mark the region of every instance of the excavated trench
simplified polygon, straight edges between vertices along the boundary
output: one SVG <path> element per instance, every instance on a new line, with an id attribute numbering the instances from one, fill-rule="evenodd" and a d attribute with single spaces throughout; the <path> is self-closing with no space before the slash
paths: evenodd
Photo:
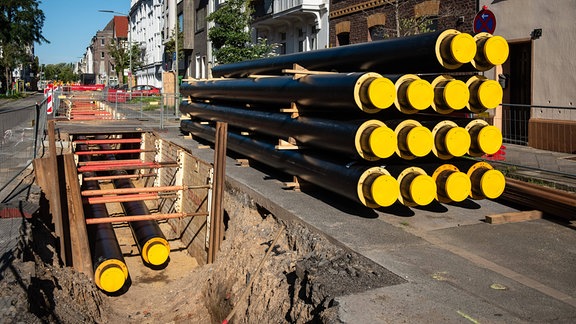
<path id="1" fill-rule="evenodd" d="M 160 223 L 161 228 L 170 244 L 171 250 L 169 262 L 164 268 L 153 268 L 144 266 L 129 228 L 124 224 L 114 225 L 130 274 L 128 288 L 112 295 L 106 294 L 97 288 L 89 278 L 69 267 L 59 266 L 55 256 L 56 241 L 51 227 L 45 200 L 41 199 L 42 207 L 37 215 L 24 225 L 26 230 L 17 255 L 11 266 L 3 272 L 4 280 L 0 281 L 0 297 L 11 305 L 4 315 L 16 322 L 56 322 L 69 323 L 92 322 L 157 323 L 221 323 L 233 311 L 232 323 L 338 323 L 338 305 L 334 297 L 405 282 L 401 278 L 358 254 L 333 244 L 326 238 L 298 222 L 280 220 L 242 191 L 226 183 L 224 201 L 226 235 L 215 263 L 200 266 L 188 252 L 180 237 L 166 221 Z M 110 215 L 121 212 L 109 206 Z M 279 232 L 279 238 L 274 246 L 270 245 Z M 262 267 L 257 271 L 259 263 L 264 259 Z M 269 255 L 265 259 L 266 251 L 271 248 Z"/>

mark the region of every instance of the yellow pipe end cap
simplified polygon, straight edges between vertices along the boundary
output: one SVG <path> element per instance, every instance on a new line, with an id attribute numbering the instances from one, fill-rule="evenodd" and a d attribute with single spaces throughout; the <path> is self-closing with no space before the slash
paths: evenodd
<path id="1" fill-rule="evenodd" d="M 509 49 L 508 42 L 503 37 L 499 36 L 494 36 L 487 39 L 484 44 L 483 51 L 486 61 L 493 65 L 500 65 L 506 62 L 508 58 L 509 54 Z"/>
<path id="2" fill-rule="evenodd" d="M 502 101 L 503 95 L 503 89 L 497 81 L 493 80 L 486 80 L 479 86 L 477 95 L 479 100 L 480 104 L 487 109 L 493 109 L 497 107 Z"/>
<path id="3" fill-rule="evenodd" d="M 417 110 L 423 110 L 431 106 L 433 102 L 434 98 L 434 90 L 431 84 L 425 80 L 419 79 L 411 82 L 406 90 L 406 97 L 408 102 L 411 107 Z"/>
<path id="4" fill-rule="evenodd" d="M 370 101 L 374 107 L 381 109 L 385 109 L 391 107 L 394 103 L 396 99 L 396 89 L 394 83 L 390 80 L 386 78 L 376 78 L 369 84 L 368 89 L 368 96 Z"/>
<path id="5" fill-rule="evenodd" d="M 451 55 L 456 62 L 462 64 L 470 62 L 474 59 L 477 50 L 476 43 L 474 39 L 470 34 L 464 33 L 459 33 L 453 37 L 450 46 Z"/>
<path id="6" fill-rule="evenodd" d="M 146 252 L 148 262 L 153 265 L 160 265 L 164 263 L 168 258 L 170 250 L 163 242 L 156 241 L 158 242 L 152 242 L 149 246 Z"/>
<path id="7" fill-rule="evenodd" d="M 435 182 L 431 176 L 421 174 L 415 177 L 411 182 L 409 188 L 410 200 L 416 204 L 420 206 L 424 206 L 429 204 L 435 199 L 437 187 Z"/>
<path id="8" fill-rule="evenodd" d="M 450 155 L 458 157 L 462 156 L 467 153 L 470 147 L 471 143 L 471 136 L 465 128 L 459 127 L 452 127 L 447 133 L 445 137 L 445 145 L 446 149 Z"/>
<path id="9" fill-rule="evenodd" d="M 448 198 L 456 202 L 460 202 L 466 199 L 470 195 L 471 189 L 471 181 L 469 177 L 465 173 L 461 172 L 454 172 L 447 177 L 445 184 L 445 192 Z"/>
<path id="10" fill-rule="evenodd" d="M 457 80 L 453 80 L 448 82 L 443 91 L 444 100 L 448 107 L 455 110 L 459 110 L 464 108 L 468 103 L 470 99 L 470 94 L 469 90 L 467 86 L 463 81 Z"/>
<path id="11" fill-rule="evenodd" d="M 421 157 L 425 156 L 430 153 L 434 144 L 433 136 L 431 131 L 425 127 L 421 126 L 414 126 L 408 133 L 406 137 L 406 146 L 411 154 L 417 157 Z"/>
<path id="12" fill-rule="evenodd" d="M 124 285 L 127 277 L 126 274 L 118 264 L 112 263 L 105 266 L 99 275 L 97 279 L 97 283 L 100 288 L 105 291 L 110 293 L 115 292 L 122 288 Z"/>
<path id="13" fill-rule="evenodd" d="M 400 192 L 399 187 L 397 180 L 393 177 L 389 175 L 380 175 L 374 181 L 371 186 L 371 194 L 374 202 L 380 206 L 386 207 L 390 206 L 395 203 Z"/>
<path id="14" fill-rule="evenodd" d="M 480 189 L 484 196 L 490 199 L 495 199 L 499 197 L 504 191 L 505 187 L 505 177 L 500 171 L 492 169 L 485 172 L 482 176 L 480 183 Z"/>
<path id="15" fill-rule="evenodd" d="M 482 128 L 478 134 L 477 139 L 477 143 L 480 150 L 486 154 L 493 154 L 497 152 L 501 148 L 503 139 L 501 131 L 497 127 L 489 125 Z"/>
<path id="16" fill-rule="evenodd" d="M 387 127 L 378 127 L 370 134 L 369 141 L 370 149 L 374 155 L 380 158 L 387 158 L 394 154 L 397 148 L 397 140 L 395 132 L 391 129 Z"/>

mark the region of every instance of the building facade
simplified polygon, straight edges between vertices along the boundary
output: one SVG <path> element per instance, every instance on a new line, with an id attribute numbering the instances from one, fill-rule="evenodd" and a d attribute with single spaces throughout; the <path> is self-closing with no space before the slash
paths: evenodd
<path id="1" fill-rule="evenodd" d="M 497 22 L 495 33 L 507 39 L 510 49 L 510 54 L 507 63 L 485 73 L 489 78 L 500 78 L 504 87 L 503 105 L 495 121 L 500 124 L 506 141 L 516 144 L 553 151 L 576 154 L 576 91 L 576 62 L 573 58 L 573 54 L 576 50 L 576 23 L 574 19 L 576 12 L 576 6 L 573 0 L 540 1 L 536 0 L 514 1 L 494 1 L 480 0 L 480 7 L 485 6 L 494 13 Z"/>
<path id="2" fill-rule="evenodd" d="M 161 88 L 162 87 L 163 57 L 163 39 L 162 35 L 163 27 L 163 0 L 132 0 L 129 15 L 129 43 L 137 45 L 141 51 L 141 57 L 137 59 L 143 63 L 139 68 L 133 67 L 135 80 L 133 85 L 150 85 Z"/>

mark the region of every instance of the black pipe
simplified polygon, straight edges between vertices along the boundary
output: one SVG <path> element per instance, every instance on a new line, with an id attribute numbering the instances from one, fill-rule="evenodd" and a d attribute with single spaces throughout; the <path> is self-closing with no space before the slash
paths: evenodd
<path id="1" fill-rule="evenodd" d="M 103 223 L 101 224 L 93 224 L 87 225 L 87 231 L 94 273 L 94 283 L 101 289 L 109 293 L 113 293 L 121 289 L 124 285 L 128 277 L 128 270 L 112 224 L 110 223 Z M 105 204 L 83 204 L 85 218 L 107 218 L 109 215 Z M 82 190 L 99 190 L 100 188 L 98 181 L 83 181 L 82 186 Z M 86 151 L 88 146 L 79 144 L 76 151 Z M 96 174 L 92 172 L 84 172 L 83 178 L 92 177 Z M 90 161 L 90 156 L 79 156 L 80 161 Z"/>
<path id="2" fill-rule="evenodd" d="M 355 156 L 360 155 L 363 159 L 372 160 L 389 157 L 395 152 L 397 143 L 396 136 L 391 128 L 396 126 L 397 122 L 392 121 L 385 123 L 375 120 L 347 122 L 324 119 L 304 117 L 293 118 L 287 114 L 258 111 L 246 109 L 192 102 L 193 103 L 181 103 L 180 111 L 191 116 L 212 121 L 223 121 L 235 126 L 261 133 L 285 138 L 292 137 L 300 144 L 302 144 Z"/>
<path id="3" fill-rule="evenodd" d="M 274 145 L 228 132 L 228 148 L 246 156 L 252 158 L 281 171 L 297 176 L 304 180 L 373 208 L 392 205 L 398 198 L 399 190 L 398 183 L 384 168 L 366 166 L 354 164 L 341 164 L 323 159 L 310 155 L 306 155 L 294 150 L 275 150 Z M 207 126 L 188 120 L 181 120 L 181 129 L 210 141 L 214 141 L 215 131 L 213 127 Z"/>
<path id="4" fill-rule="evenodd" d="M 139 221 L 128 222 L 134 236 L 142 258 L 144 262 L 153 266 L 159 266 L 165 263 L 168 259 L 170 248 L 168 243 L 157 222 L 153 220 L 143 220 Z M 150 213 L 144 201 L 133 201 L 131 202 L 123 202 L 122 205 L 126 215 L 148 215 Z M 115 188 L 134 188 L 133 182 L 129 179 L 116 179 L 113 181 Z M 129 174 L 124 170 L 114 170 L 109 172 L 112 175 L 124 175 Z M 114 160 L 117 158 L 112 154 L 104 154 L 105 160 Z M 102 149 L 106 150 L 110 150 L 110 145 L 101 145 Z"/>
<path id="5" fill-rule="evenodd" d="M 349 72 L 369 71 L 379 73 L 417 73 L 440 72 L 448 69 L 452 70 L 472 61 L 476 53 L 476 43 L 471 35 L 452 30 L 442 31 L 384 40 L 297 53 L 216 66 L 212 68 L 212 76 L 217 77 L 244 77 L 254 74 L 281 74 L 283 69 L 292 69 L 296 63 L 309 70 Z"/>
<path id="6" fill-rule="evenodd" d="M 284 76 L 257 78 L 221 79 L 190 81 L 181 85 L 180 92 L 183 96 L 188 96 L 193 100 L 209 100 L 213 102 L 238 102 L 252 104 L 278 105 L 284 108 L 290 108 L 292 103 L 297 104 L 299 109 L 310 110 L 325 110 L 329 109 L 354 110 L 358 109 L 370 113 L 388 108 L 394 103 L 396 92 L 393 82 L 375 73 L 336 73 L 332 74 L 306 75 L 296 79 L 290 76 Z"/>

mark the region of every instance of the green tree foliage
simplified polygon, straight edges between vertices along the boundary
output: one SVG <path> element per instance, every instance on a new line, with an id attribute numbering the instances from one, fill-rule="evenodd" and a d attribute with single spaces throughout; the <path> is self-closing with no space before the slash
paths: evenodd
<path id="1" fill-rule="evenodd" d="M 252 42 L 250 31 L 253 9 L 247 0 L 227 0 L 225 3 L 207 17 L 207 20 L 215 23 L 214 27 L 209 29 L 208 36 L 214 47 L 214 56 L 218 64 L 225 64 L 274 55 L 275 45 L 268 45 L 265 39 L 259 39 L 257 43 Z"/>
<path id="2" fill-rule="evenodd" d="M 138 44 L 134 43 L 129 46 L 128 42 L 124 41 L 120 41 L 112 39 L 110 43 L 107 46 L 108 52 L 116 71 L 119 80 L 123 80 L 122 83 L 124 83 L 123 73 L 124 69 L 130 68 L 130 60 L 132 63 L 132 68 L 131 73 L 134 73 L 135 70 L 142 66 L 143 62 L 142 57 L 141 50 Z M 130 50 L 127 48 L 130 47 Z"/>
<path id="3" fill-rule="evenodd" d="M 79 77 L 74 71 L 74 67 L 72 63 L 60 63 L 54 64 L 43 65 L 42 68 L 46 80 L 61 81 L 65 83 L 70 82 L 74 82 L 78 81 Z"/>
<path id="4" fill-rule="evenodd" d="M 49 42 L 41 33 L 44 23 L 45 17 L 43 12 L 39 7 L 39 1 L 31 0 L 0 0 L 0 49 L 2 53 L 0 61 L 4 69 L 6 83 L 11 84 L 12 80 L 11 75 L 12 70 L 19 64 L 32 64 L 34 58 L 32 57 L 31 50 L 33 43 Z"/>

